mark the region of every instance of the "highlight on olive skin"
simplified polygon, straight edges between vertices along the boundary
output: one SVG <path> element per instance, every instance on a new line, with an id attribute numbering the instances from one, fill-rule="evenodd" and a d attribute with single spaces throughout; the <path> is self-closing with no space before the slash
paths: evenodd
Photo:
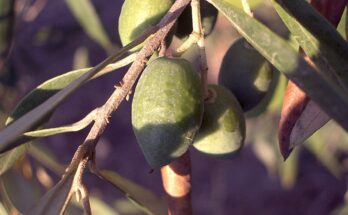
<path id="1" fill-rule="evenodd" d="M 127 45 L 138 37 L 146 30 L 152 26 L 156 25 L 171 7 L 174 1 L 175 0 L 125 0 L 122 7 L 118 22 L 118 30 L 120 37 L 121 42 L 123 46 Z M 142 47 L 144 43 L 139 45 L 132 49 L 132 51 L 137 51 Z"/>

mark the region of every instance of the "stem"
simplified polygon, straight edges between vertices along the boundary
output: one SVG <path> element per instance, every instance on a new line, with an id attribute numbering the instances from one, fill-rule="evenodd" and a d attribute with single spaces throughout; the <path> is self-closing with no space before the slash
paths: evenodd
<path id="1" fill-rule="evenodd" d="M 191 194 L 191 164 L 189 150 L 185 154 L 168 165 L 161 168 L 161 172 L 164 190 L 165 189 L 168 206 L 168 215 L 192 215 Z"/>
<path id="2" fill-rule="evenodd" d="M 207 82 L 208 76 L 208 69 L 206 56 L 205 47 L 204 31 L 201 20 L 200 4 L 200 0 L 192 0 L 191 4 L 192 12 L 192 17 L 193 33 L 195 33 L 199 35 L 199 40 L 198 38 L 197 44 L 199 48 L 200 56 L 200 69 L 201 75 L 202 89 L 204 97 L 206 100 L 209 96 L 208 87 L 208 80 Z"/>

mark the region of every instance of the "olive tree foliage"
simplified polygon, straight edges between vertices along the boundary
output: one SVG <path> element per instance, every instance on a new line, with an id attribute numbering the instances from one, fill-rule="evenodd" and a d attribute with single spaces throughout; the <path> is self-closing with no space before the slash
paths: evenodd
<path id="1" fill-rule="evenodd" d="M 167 198 L 167 204 L 148 190 L 112 171 L 99 169 L 94 158 L 95 150 L 98 140 L 109 123 L 118 123 L 111 120 L 110 116 L 127 97 L 135 89 L 132 122 L 135 134 L 146 159 L 153 168 L 162 168 L 163 185 L 166 191 L 166 180 L 173 180 L 176 184 L 175 177 L 167 179 L 165 166 L 169 166 L 179 160 L 187 157 L 188 148 L 192 146 L 205 154 L 223 158 L 234 156 L 242 148 L 245 137 L 245 117 L 243 111 L 248 112 L 263 100 L 272 84 L 271 80 L 278 72 L 294 83 L 309 99 L 291 127 L 285 132 L 287 141 L 279 142 L 283 155 L 289 156 L 293 148 L 303 142 L 331 118 L 348 132 L 348 99 L 347 95 L 348 83 L 348 44 L 329 21 L 330 17 L 321 14 L 305 0 L 271 0 L 270 2 L 289 30 L 289 36 L 295 39 L 303 54 L 293 47 L 286 38 L 280 36 L 253 17 L 250 7 L 259 1 L 233 0 L 209 0 L 205 1 L 189 0 L 169 0 L 164 4 L 158 4 L 154 1 L 125 0 L 123 6 L 133 8 L 127 13 L 138 14 L 138 18 L 124 15 L 126 25 L 138 27 L 136 33 L 120 32 L 123 47 L 96 66 L 67 72 L 46 81 L 35 88 L 19 101 L 6 121 L 6 125 L 0 132 L 0 150 L 1 200 L 5 210 L 16 210 L 23 213 L 34 214 L 55 214 L 77 210 L 92 214 L 90 204 L 106 206 L 99 200 L 90 195 L 83 183 L 83 174 L 89 165 L 90 171 L 102 179 L 112 184 L 143 211 L 150 214 L 163 214 L 169 208 L 185 206 L 190 207 L 191 198 L 183 198 L 182 202 L 173 202 Z M 72 124 L 51 128 L 44 127 L 54 112 L 69 96 L 91 80 L 92 80 L 131 64 L 129 69 L 108 99 L 105 104 L 93 110 L 81 120 Z M 20 191 L 6 189 L 16 173 L 12 169 L 25 154 L 29 154 L 61 176 L 60 181 L 32 202 L 24 204 L 13 201 L 11 193 Z M 207 64 L 204 48 L 204 39 L 209 36 L 204 30 L 215 28 L 209 24 L 215 21 L 218 13 L 229 21 L 243 38 L 235 50 L 229 50 L 222 63 L 223 70 L 220 74 L 226 75 L 220 82 L 221 86 L 207 86 Z M 34 142 L 40 138 L 64 133 L 81 131 L 90 125 L 90 131 L 75 153 L 70 164 L 66 167 L 58 163 L 49 153 Z M 88 35 L 109 53 L 116 47 L 110 42 L 90 1 L 65 0 L 67 4 Z M 198 73 L 188 60 L 179 59 L 184 52 L 196 44 L 200 47 Z M 241 78 L 243 85 L 239 86 L 234 75 L 229 71 L 236 67 L 246 72 L 249 76 Z M 173 36 L 179 37 L 183 44 L 169 55 L 168 46 Z M 184 27 L 180 26 L 180 21 L 186 12 L 190 25 Z M 240 53 L 241 59 L 232 61 L 228 56 L 230 52 Z M 251 77 L 256 74 L 258 78 L 256 84 L 262 91 L 255 91 Z M 0 45 L 9 43 L 8 36 L 0 38 Z M 217 12 L 212 16 L 207 11 L 206 4 Z M 82 206 L 72 201 L 73 194 L 82 202 Z M 135 3 L 140 9 L 143 4 L 147 4 L 141 13 L 137 13 Z M 190 29 L 186 35 L 174 31 L 181 29 Z M 251 65 L 247 59 L 251 56 L 258 59 Z M 0 47 L 0 53 L 4 56 L 8 49 Z M 248 99 L 241 93 L 237 93 L 240 89 L 247 92 Z M 159 12 L 148 20 L 149 12 Z M 192 213 L 191 209 L 181 209 L 187 214 Z M 342 14 L 343 10 L 336 9 L 335 14 Z M 181 162 L 183 168 L 191 163 Z M 139 87 L 134 85 L 140 76 Z M 165 73 L 161 72 L 167 68 L 170 72 Z M 10 11 L 11 7 L 0 7 Z M 249 102 L 254 95 L 257 99 Z M 228 79 L 233 79 L 229 87 Z M 214 140 L 218 144 L 210 145 Z M 178 182 L 178 186 L 187 186 Z M 30 186 L 34 194 L 34 186 Z M 5 5 L 7 1 L 0 1 Z"/>

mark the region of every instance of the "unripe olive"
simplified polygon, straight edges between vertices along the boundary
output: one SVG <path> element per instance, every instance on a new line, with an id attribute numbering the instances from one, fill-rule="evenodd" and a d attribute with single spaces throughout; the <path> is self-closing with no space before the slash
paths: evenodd
<path id="1" fill-rule="evenodd" d="M 234 42 L 225 55 L 221 65 L 219 76 L 219 83 L 229 89 L 236 97 L 245 112 L 249 111 L 259 104 L 265 96 L 271 85 L 273 70 L 270 63 L 259 53 L 247 43 L 246 39 L 239 39 L 235 42 Z"/>
<path id="2" fill-rule="evenodd" d="M 193 141 L 202 119 L 203 111 L 203 100 L 200 79 L 197 73 L 191 63 L 184 59 L 160 57 L 152 61 L 145 69 L 136 87 L 132 105 L 132 123 L 134 132 L 137 140 L 150 166 L 155 167 L 166 165 L 186 152 L 188 148 Z"/>
<path id="3" fill-rule="evenodd" d="M 242 148 L 245 137 L 245 120 L 243 112 L 239 103 L 232 93 L 227 89 L 221 86 L 216 85 L 212 85 L 208 87 L 209 91 L 210 97 L 204 104 L 204 112 L 202 124 L 193 145 L 196 149 L 203 153 L 214 157 L 225 158 L 229 158 Z"/>
<path id="4" fill-rule="evenodd" d="M 205 36 L 209 35 L 211 33 L 214 28 L 217 19 L 218 11 L 214 6 L 209 3 L 205 1 L 201 1 L 201 9 L 200 7 L 202 22 Z M 175 35 L 179 38 L 182 39 L 188 36 L 193 31 L 192 22 L 192 11 L 190 6 L 187 6 L 183 12 L 178 19 L 178 23 L 177 28 Z"/>
<path id="5" fill-rule="evenodd" d="M 150 27 L 156 25 L 170 8 L 174 1 L 175 0 L 125 0 L 122 6 L 121 12 L 119 17 L 118 28 L 119 33 L 122 45 L 124 46 L 128 44 L 134 40 Z M 143 44 L 141 44 L 136 47 L 131 50 L 133 51 L 139 50 Z"/>

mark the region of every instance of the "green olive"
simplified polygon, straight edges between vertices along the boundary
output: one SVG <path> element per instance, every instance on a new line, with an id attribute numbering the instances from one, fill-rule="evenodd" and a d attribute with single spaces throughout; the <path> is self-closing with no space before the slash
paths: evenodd
<path id="1" fill-rule="evenodd" d="M 229 89 L 237 98 L 245 112 L 249 111 L 256 107 L 266 95 L 270 88 L 272 82 L 273 70 L 270 63 L 266 59 L 247 43 L 246 39 L 237 39 L 228 50 L 224 57 L 220 70 L 219 77 L 219 83 Z"/>
<path id="2" fill-rule="evenodd" d="M 215 85 L 209 86 L 210 98 L 204 103 L 204 112 L 202 124 L 193 146 L 199 151 L 210 156 L 221 158 L 229 158 L 242 148 L 245 137 L 245 120 L 243 112 L 239 103 L 232 93 L 227 89 L 221 86 Z"/>
<path id="3" fill-rule="evenodd" d="M 118 28 L 119 33 L 122 45 L 124 46 L 128 44 L 134 40 L 142 34 L 146 30 L 150 27 L 156 25 L 171 7 L 174 1 L 175 0 L 125 0 L 122 6 L 121 12 L 119 17 Z M 142 43 L 136 47 L 131 50 L 133 51 L 139 50 L 143 45 Z"/>
<path id="4" fill-rule="evenodd" d="M 207 36 L 211 33 L 214 28 L 217 19 L 218 11 L 214 6 L 209 3 L 205 1 L 201 1 L 201 10 L 202 24 L 204 29 L 204 33 L 206 37 Z M 178 19 L 178 24 L 177 29 L 175 34 L 178 38 L 183 39 L 189 36 L 190 32 L 191 34 L 193 30 L 192 23 L 192 11 L 190 6 L 187 6 L 183 12 Z"/>
<path id="5" fill-rule="evenodd" d="M 132 122 L 134 133 L 147 161 L 153 168 L 162 166 L 167 164 L 179 157 L 186 152 L 188 148 L 193 141 L 201 123 L 203 112 L 203 100 L 200 79 L 192 64 L 184 59 L 160 57 L 152 61 L 145 69 L 136 87 L 132 105 Z"/>

